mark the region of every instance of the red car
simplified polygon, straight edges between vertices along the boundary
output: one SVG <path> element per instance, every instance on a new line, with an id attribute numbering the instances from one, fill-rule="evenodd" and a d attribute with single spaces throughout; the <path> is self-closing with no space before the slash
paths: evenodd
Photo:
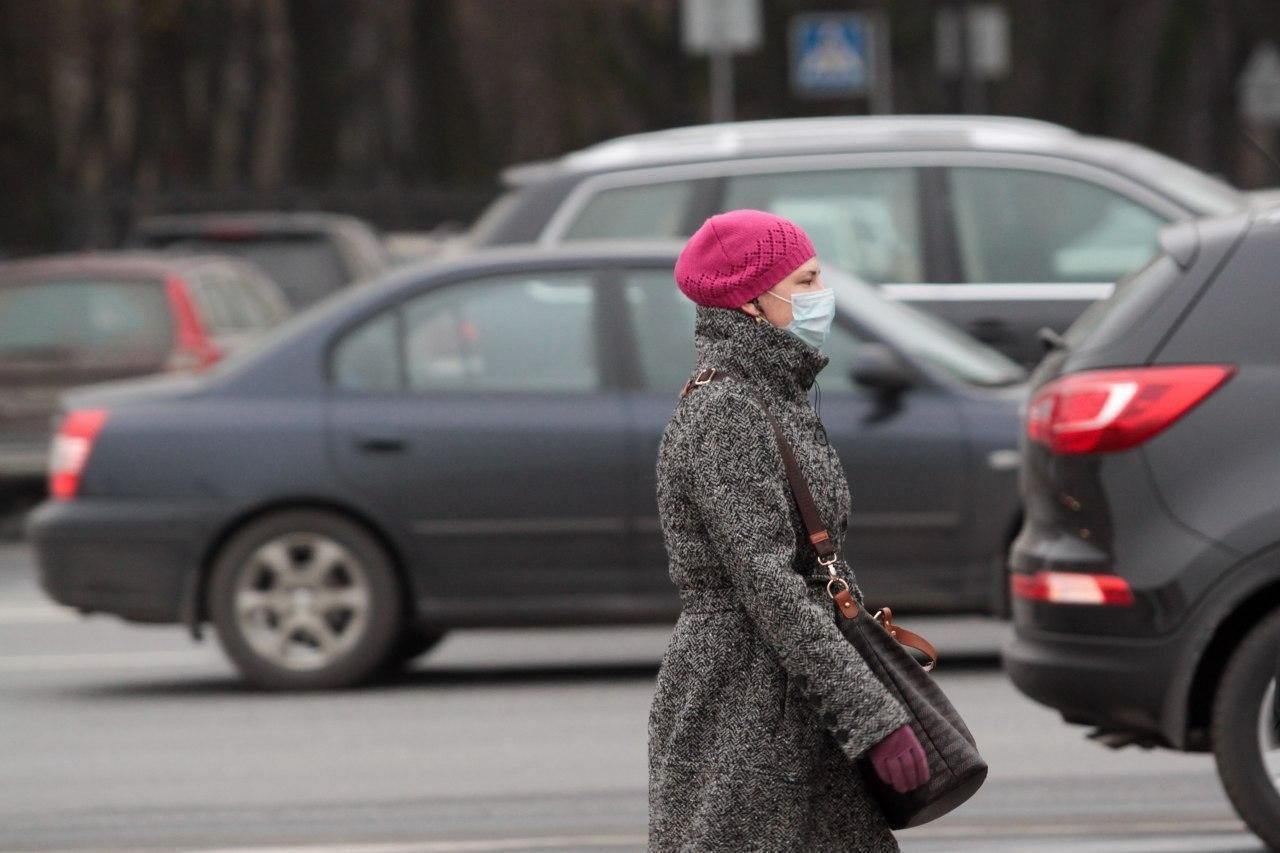
<path id="1" fill-rule="evenodd" d="M 0 485 L 6 491 L 44 480 L 52 418 L 60 392 L 73 386 L 167 371 L 203 369 L 219 360 L 224 354 L 280 322 L 289 312 L 280 288 L 253 265 L 235 258 L 146 254 L 130 252 L 43 257 L 0 264 Z"/>

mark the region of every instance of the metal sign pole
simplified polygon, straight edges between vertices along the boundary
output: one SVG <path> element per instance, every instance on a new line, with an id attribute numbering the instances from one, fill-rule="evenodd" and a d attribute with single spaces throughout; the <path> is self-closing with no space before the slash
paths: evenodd
<path id="1" fill-rule="evenodd" d="M 682 0 L 682 28 L 684 49 L 689 53 L 707 55 L 709 62 L 709 79 L 710 121 L 715 122 L 733 121 L 734 116 L 734 82 L 733 57 L 737 53 L 758 49 L 762 41 L 761 20 L 761 0 Z"/>
<path id="2" fill-rule="evenodd" d="M 872 83 L 869 101 L 870 113 L 880 115 L 893 114 L 892 74 L 890 50 L 890 34 L 888 19 L 883 14 L 875 14 L 871 17 L 872 25 L 871 49 L 873 68 Z"/>
<path id="3" fill-rule="evenodd" d="M 734 98 L 733 55 L 726 51 L 714 51 L 709 55 L 710 67 L 710 101 L 712 122 L 725 122 L 732 121 L 734 116 Z"/>

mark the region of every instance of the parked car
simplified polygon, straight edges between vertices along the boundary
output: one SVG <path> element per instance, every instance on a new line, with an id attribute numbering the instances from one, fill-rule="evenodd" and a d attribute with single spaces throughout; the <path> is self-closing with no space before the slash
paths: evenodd
<path id="1" fill-rule="evenodd" d="M 688 237 L 711 213 L 744 206 L 772 211 L 803 224 L 825 260 L 879 286 L 884 294 L 940 315 L 1021 362 L 1032 365 L 1043 352 L 1036 332 L 1045 325 L 1061 332 L 1090 303 L 1109 294 L 1115 280 L 1143 265 L 1155 253 L 1157 231 L 1168 222 L 1238 209 L 1251 203 L 1247 195 L 1182 163 L 1130 143 L 1081 135 L 1061 126 L 1023 119 L 982 117 L 908 116 L 798 119 L 706 125 L 622 137 L 547 162 L 512 168 L 503 176 L 511 188 L 476 224 L 470 238 L 475 245 Z"/>
<path id="2" fill-rule="evenodd" d="M 215 252 L 239 256 L 256 264 L 280 284 L 293 308 L 304 307 L 355 282 L 378 276 L 387 268 L 387 259 L 381 240 L 371 225 L 355 217 L 330 213 L 265 211 L 230 213 L 172 214 L 141 219 L 129 241 L 132 245 L 155 249 L 174 248 L 186 252 Z"/>
<path id="3" fill-rule="evenodd" d="M 277 286 L 258 269 L 238 259 L 212 256 L 163 256 L 134 253 L 101 253 L 47 257 L 0 263 L 0 480 L 38 483 L 45 477 L 51 434 L 50 422 L 60 393 L 73 386 L 158 372 L 204 368 L 281 321 L 289 310 Z"/>
<path id="4" fill-rule="evenodd" d="M 1280 266 L 1280 211 L 1257 211 L 1175 226 L 1162 235 L 1163 253 L 1077 321 L 1034 373 L 1025 429 L 1021 483 L 1027 517 L 1011 552 L 1015 639 L 1005 654 L 1006 670 L 1023 693 L 1061 712 L 1068 722 L 1098 727 L 1098 736 L 1113 746 L 1136 742 L 1189 751 L 1213 750 L 1226 791 L 1243 817 L 1272 847 L 1280 848 L 1280 729 L 1275 690 L 1280 644 L 1280 437 L 1276 416 L 1280 390 L 1280 344 L 1273 321 L 1280 309 L 1275 273 Z"/>
<path id="5" fill-rule="evenodd" d="M 473 626 L 670 621 L 679 611 L 657 519 L 654 466 L 659 438 L 693 365 L 692 306 L 676 289 L 671 274 L 678 247 L 632 245 L 556 250 L 529 248 L 468 254 L 449 262 L 409 268 L 315 306 L 257 347 L 197 379 L 145 381 L 78 390 L 64 398 L 52 497 L 29 516 L 28 529 L 45 591 L 64 605 L 151 622 L 214 623 L 224 648 L 248 680 L 272 688 L 346 685 L 425 650 L 448 629 Z M 851 475 L 853 512 L 848 557 L 873 597 L 903 607 L 982 612 L 1001 604 L 1004 551 L 1016 527 L 1015 451 L 1024 374 L 1020 367 L 937 319 L 879 297 L 871 287 L 831 272 L 841 314 L 826 350 L 833 360 L 821 377 L 821 416 Z"/>

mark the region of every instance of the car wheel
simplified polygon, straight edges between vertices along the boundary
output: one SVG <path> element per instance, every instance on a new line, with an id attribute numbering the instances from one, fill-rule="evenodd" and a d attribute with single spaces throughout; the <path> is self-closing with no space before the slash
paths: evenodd
<path id="1" fill-rule="evenodd" d="M 1268 617 L 1246 636 L 1229 661 L 1214 699 L 1211 734 L 1219 775 L 1229 798 L 1243 820 L 1271 849 L 1280 849 L 1280 713 L 1277 708 L 1277 669 L 1280 664 L 1280 611 Z"/>
<path id="2" fill-rule="evenodd" d="M 329 512 L 299 510 L 278 513 L 254 522 L 232 537 L 214 562 L 209 590 L 210 613 L 222 647 L 246 680 L 267 689 L 323 689 L 353 686 L 375 675 L 401 633 L 400 590 L 389 557 L 376 540 L 357 524 Z"/>

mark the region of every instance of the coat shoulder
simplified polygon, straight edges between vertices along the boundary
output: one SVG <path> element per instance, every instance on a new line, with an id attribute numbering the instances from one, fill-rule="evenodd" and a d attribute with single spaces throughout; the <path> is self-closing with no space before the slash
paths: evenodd
<path id="1" fill-rule="evenodd" d="M 682 417 L 682 432 L 693 436 L 713 438 L 718 440 L 765 436 L 769 434 L 769 428 L 763 411 L 758 401 L 747 389 L 735 382 L 716 382 L 694 391 L 684 402 Z"/>

